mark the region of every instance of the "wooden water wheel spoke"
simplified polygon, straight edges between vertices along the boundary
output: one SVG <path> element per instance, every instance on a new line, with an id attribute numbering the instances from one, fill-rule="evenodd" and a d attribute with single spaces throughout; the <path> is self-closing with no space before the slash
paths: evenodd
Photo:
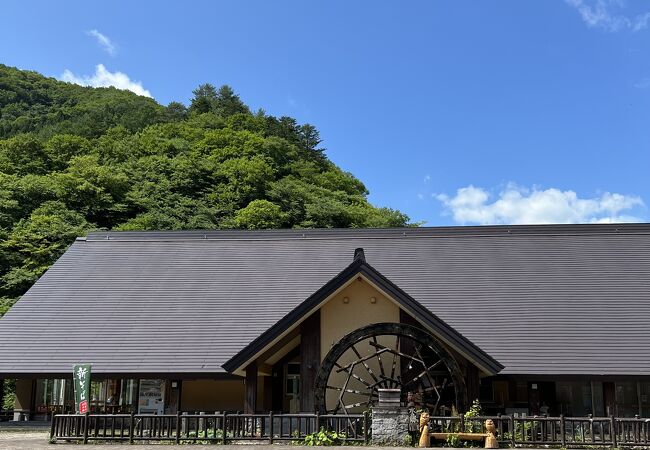
<path id="1" fill-rule="evenodd" d="M 384 346 L 380 344 L 375 344 L 371 342 L 369 344 L 392 354 L 399 357 L 408 359 L 412 362 L 414 361 L 420 363 L 421 363 L 424 367 L 425 363 L 412 355 L 408 355 L 398 350 L 394 350 Z"/>
<path id="2" fill-rule="evenodd" d="M 371 369 L 367 364 L 365 360 L 362 357 L 354 345 L 353 346 L 352 344 L 351 349 L 359 359 L 358 360 L 357 362 L 354 362 L 351 364 L 355 364 L 358 362 L 362 363 L 369 374 L 373 379 L 376 383 L 378 380 Z"/>
<path id="3" fill-rule="evenodd" d="M 387 377 L 384 377 L 376 383 L 370 385 L 371 388 L 383 388 L 390 387 L 389 383 L 391 386 L 399 381 L 395 379 L 391 379 Z"/>
<path id="4" fill-rule="evenodd" d="M 403 383 L 403 386 L 408 386 L 413 383 L 421 379 L 422 377 L 427 376 L 428 380 L 430 383 L 430 385 L 435 385 L 434 381 L 432 380 L 428 371 L 434 368 L 438 365 L 442 363 L 442 360 L 440 360 L 428 367 L 427 367 L 414 378 L 409 381 L 405 383 Z"/>
<path id="5" fill-rule="evenodd" d="M 392 361 L 391 373 L 390 377 L 391 379 L 395 379 L 395 374 L 397 363 L 397 356 L 395 353 L 391 352 L 393 358 Z M 396 341 L 395 348 L 397 353 L 399 353 L 399 349 L 400 337 L 396 335 Z"/>
<path id="6" fill-rule="evenodd" d="M 346 411 L 353 408 L 361 406 L 364 403 L 360 402 L 358 402 L 353 404 L 347 405 L 346 405 L 343 407 L 347 410 Z"/>
<path id="7" fill-rule="evenodd" d="M 349 369 L 349 367 L 359 364 L 363 364 L 369 360 L 377 357 L 377 355 L 388 351 L 388 349 L 384 349 L 374 353 L 371 355 L 363 357 L 359 354 L 355 347 L 351 348 L 360 359 L 353 361 L 349 363 L 344 366 L 339 365 L 338 372 L 341 372 Z M 368 367 L 366 368 L 372 372 L 372 370 Z"/>
<path id="8" fill-rule="evenodd" d="M 420 374 L 418 378 L 422 378 L 422 376 L 426 375 L 426 378 L 429 385 L 434 385 L 435 383 L 429 373 L 430 368 L 427 368 L 425 364 L 424 370 L 422 374 Z M 416 353 L 421 360 L 424 360 L 421 353 L 420 354 L 421 347 L 416 347 Z M 436 364 L 441 361 L 441 360 L 437 362 L 436 363 Z"/>
<path id="9" fill-rule="evenodd" d="M 356 374 L 353 373 L 352 376 L 354 378 L 369 388 L 371 385 L 363 380 L 361 377 Z M 341 365 L 335 364 L 336 367 L 340 369 L 342 369 Z"/>
<path id="10" fill-rule="evenodd" d="M 344 389 L 340 387 L 331 386 L 327 386 L 327 389 L 335 390 L 340 391 L 344 390 L 345 392 L 350 393 L 362 395 L 366 395 L 367 393 L 368 392 L 363 392 L 359 390 L 351 389 Z"/>
<path id="11" fill-rule="evenodd" d="M 379 389 L 400 389 L 402 403 L 411 402 L 417 407 L 433 408 L 435 413 L 443 406 L 458 405 L 459 392 L 464 396 L 464 384 L 452 383 L 462 381 L 462 373 L 452 356 L 427 332 L 419 328 L 405 324 L 386 323 L 367 326 L 351 333 L 340 340 L 325 357 L 316 378 L 315 389 L 315 404 L 320 413 L 343 413 L 360 412 L 378 403 Z"/>
<path id="12" fill-rule="evenodd" d="M 338 400 L 337 408 L 336 408 L 335 412 L 338 411 L 339 405 L 343 406 L 345 411 L 345 405 L 343 402 L 343 397 L 347 388 L 347 386 L 350 380 L 352 373 L 352 371 L 354 367 L 351 367 L 349 371 L 344 385 L 342 389 L 341 390 Z"/>
<path id="13" fill-rule="evenodd" d="M 382 361 L 381 354 L 379 351 L 377 354 L 377 359 L 379 364 L 381 375 L 385 377 L 386 375 L 384 369 L 384 367 Z M 372 341 L 374 344 L 378 344 L 377 342 L 377 338 L 378 337 L 374 336 L 372 337 Z"/>

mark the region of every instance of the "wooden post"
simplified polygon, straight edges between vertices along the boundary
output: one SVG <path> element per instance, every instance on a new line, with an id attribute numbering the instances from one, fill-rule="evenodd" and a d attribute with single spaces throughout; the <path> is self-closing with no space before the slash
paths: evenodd
<path id="1" fill-rule="evenodd" d="M 135 415 L 133 411 L 132 410 L 130 414 L 129 429 L 129 443 L 133 445 L 134 440 L 135 420 Z"/>
<path id="2" fill-rule="evenodd" d="M 315 409 L 314 396 L 314 387 L 320 364 L 321 359 L 320 322 L 320 311 L 316 311 L 301 324 L 301 332 L 300 353 L 301 357 L 300 374 L 300 408 L 302 412 L 306 412 L 313 413 Z"/>
<path id="3" fill-rule="evenodd" d="M 83 440 L 83 444 L 87 444 L 88 440 L 88 432 L 89 418 L 89 414 L 87 411 L 84 416 L 84 425 Z"/>
<path id="4" fill-rule="evenodd" d="M 54 438 L 55 430 L 55 416 L 53 413 L 52 418 L 50 430 L 50 440 Z M 1 400 L 3 398 L 1 397 L 0 397 Z"/>
<path id="5" fill-rule="evenodd" d="M 364 441 L 365 445 L 369 444 L 370 440 L 369 419 L 369 415 L 368 411 L 364 411 L 363 416 Z"/>
<path id="6" fill-rule="evenodd" d="M 612 445 L 612 449 L 617 447 L 617 440 L 616 425 L 616 421 L 614 417 L 615 416 L 610 416 L 610 432 Z"/>
<path id="7" fill-rule="evenodd" d="M 252 362 L 246 369 L 245 392 L 245 397 L 244 414 L 255 414 L 257 407 L 257 392 L 258 372 L 258 368 L 256 362 Z"/>
<path id="8" fill-rule="evenodd" d="M 564 414 L 560 414 L 560 424 L 561 444 L 562 448 L 566 448 L 566 427 Z"/>
<path id="9" fill-rule="evenodd" d="M 471 406 L 474 400 L 478 400 L 480 396 L 480 382 L 479 371 L 475 365 L 468 361 L 466 368 L 466 381 L 467 397 L 468 405 L 464 405 L 467 407 Z"/>
<path id="10" fill-rule="evenodd" d="M 175 443 L 179 444 L 181 432 L 181 414 L 180 410 L 177 410 L 176 417 Z"/>
<path id="11" fill-rule="evenodd" d="M 515 449 L 516 442 L 515 429 L 516 425 L 514 417 L 514 414 L 510 414 L 510 421 L 511 429 L 510 427 L 511 447 Z"/>
<path id="12" fill-rule="evenodd" d="M 222 432 L 223 430 L 222 437 L 222 444 L 225 445 L 227 444 L 227 415 L 225 411 L 224 411 L 222 415 Z"/>
<path id="13" fill-rule="evenodd" d="M 270 411 L 269 416 L 269 443 L 272 444 L 273 444 L 273 440 L 274 436 L 273 437 L 274 432 L 274 428 L 273 424 L 274 418 L 273 411 Z"/>

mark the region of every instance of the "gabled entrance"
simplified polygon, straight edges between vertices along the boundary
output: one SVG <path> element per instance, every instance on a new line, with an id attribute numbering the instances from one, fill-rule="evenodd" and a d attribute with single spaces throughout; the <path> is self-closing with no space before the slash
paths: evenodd
<path id="1" fill-rule="evenodd" d="M 246 375 L 246 412 L 271 408 L 268 402 L 258 399 L 258 379 L 262 376 L 275 378 L 269 382 L 262 380 L 264 386 L 272 385 L 274 399 L 279 385 L 286 389 L 288 383 L 299 392 L 301 412 L 312 412 L 318 409 L 347 411 L 372 401 L 378 387 L 393 385 L 404 389 L 403 398 L 410 392 L 435 409 L 449 404 L 464 408 L 469 395 L 475 399 L 478 395 L 478 379 L 480 375 L 494 375 L 503 368 L 500 364 L 394 284 L 366 262 L 363 249 L 356 249 L 353 262 L 339 274 L 227 362 L 223 367 L 232 374 Z M 357 372 L 346 385 L 360 384 L 356 387 L 336 386 L 347 396 L 343 406 L 337 400 L 331 409 L 326 399 L 334 394 L 315 391 L 317 377 L 321 378 L 320 390 L 326 389 L 333 372 L 339 378 L 356 357 L 355 369 L 367 371 L 363 378 Z M 273 364 L 294 348 L 299 348 L 300 373 L 292 379 L 286 370 L 278 370 Z M 372 350 L 372 355 L 359 353 L 362 340 L 365 352 Z M 356 400 L 347 401 L 349 396 L 357 396 Z M 382 367 L 385 360 L 392 368 Z M 370 391 L 363 394 L 348 391 L 362 391 Z M 376 368 L 370 365 L 371 358 Z"/>

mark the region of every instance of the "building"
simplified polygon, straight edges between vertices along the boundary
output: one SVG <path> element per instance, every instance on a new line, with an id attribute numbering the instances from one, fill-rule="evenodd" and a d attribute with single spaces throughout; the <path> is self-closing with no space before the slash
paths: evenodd
<path id="1" fill-rule="evenodd" d="M 74 363 L 92 363 L 92 410 L 112 412 L 241 411 L 358 411 L 375 402 L 378 387 L 401 387 L 404 402 L 408 397 L 437 414 L 448 414 L 455 408 L 462 410 L 477 397 L 489 412 L 650 416 L 650 224 L 506 226 L 344 230 L 214 231 L 170 232 L 98 232 L 78 239 L 0 321 L 0 378 L 16 378 L 16 411 L 37 419 L 53 411 L 72 410 L 71 373 Z"/>

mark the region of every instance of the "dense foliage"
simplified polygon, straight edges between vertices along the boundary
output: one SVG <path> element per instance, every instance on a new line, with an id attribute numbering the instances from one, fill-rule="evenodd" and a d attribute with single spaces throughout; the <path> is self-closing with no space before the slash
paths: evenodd
<path id="1" fill-rule="evenodd" d="M 165 230 L 239 228 L 248 229 L 302 227 L 390 227 L 407 225 L 408 218 L 398 211 L 369 205 L 366 187 L 355 177 L 337 167 L 325 157 L 316 128 L 300 124 L 290 117 L 275 118 L 261 111 L 253 113 L 228 86 L 217 89 L 207 83 L 196 89 L 189 109 L 176 101 L 165 107 L 148 98 L 112 88 L 91 88 L 78 86 L 0 65 L 0 315 L 59 257 L 75 237 L 94 229 L 133 230 Z"/>

